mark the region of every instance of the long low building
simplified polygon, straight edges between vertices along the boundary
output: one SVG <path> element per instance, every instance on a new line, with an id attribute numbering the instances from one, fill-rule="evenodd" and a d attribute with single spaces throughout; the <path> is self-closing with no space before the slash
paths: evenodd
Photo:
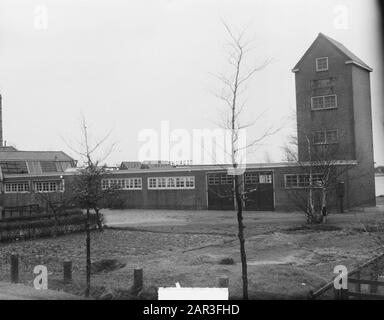
<path id="1" fill-rule="evenodd" d="M 234 208 L 232 193 L 233 187 L 233 177 L 223 165 L 212 165 L 210 166 L 192 166 L 119 170 L 110 171 L 102 181 L 102 188 L 107 188 L 116 184 L 120 188 L 105 200 L 104 206 L 113 208 L 172 209 L 220 210 L 229 210 Z M 53 199 L 58 202 L 64 199 L 70 193 L 75 170 L 75 163 L 69 156 L 59 153 L 61 159 L 56 152 L 40 153 L 22 152 L 32 160 L 23 161 L 17 160 L 17 171 L 2 173 L 1 182 L 1 203 L 3 207 L 10 207 L 34 205 L 46 206 L 45 198 L 41 194 L 52 194 Z M 269 164 L 248 164 L 242 180 L 245 195 L 244 200 L 245 210 L 297 210 L 304 204 L 302 200 L 304 195 L 308 192 L 309 181 L 308 170 L 293 162 Z M 359 167 L 355 161 L 339 161 L 333 168 L 338 179 L 336 184 L 330 184 L 327 193 L 329 207 L 338 210 L 341 200 L 344 208 L 348 208 L 359 205 L 374 205 L 375 196 L 362 190 L 358 186 L 366 180 L 366 176 L 358 176 Z M 341 182 L 344 186 L 344 196 L 340 199 L 337 188 Z M 312 178 L 321 182 L 322 177 L 320 173 L 313 173 Z M 36 154 L 44 155 L 44 160 L 36 161 Z M 7 165 L 16 168 L 14 160 L 8 160 Z M 321 188 L 313 188 L 317 192 L 319 203 Z"/>
<path id="2" fill-rule="evenodd" d="M 19 151 L 14 148 L 4 147 L 0 147 L 0 181 L 1 191 L 0 204 L 3 208 L 36 205 L 43 205 L 42 194 L 54 194 L 58 200 L 64 196 L 65 186 L 65 180 L 64 175 L 68 175 L 68 169 L 76 168 L 76 161 L 61 151 Z"/>
<path id="3" fill-rule="evenodd" d="M 109 177 L 103 180 L 104 188 L 116 185 L 120 186 L 106 205 L 110 207 L 160 209 L 182 209 L 227 210 L 234 209 L 233 192 L 233 177 L 223 165 L 214 166 L 198 166 L 129 170 L 121 170 L 109 173 Z M 306 204 L 303 200 L 308 192 L 309 182 L 308 169 L 293 162 L 265 164 L 248 164 L 241 181 L 244 194 L 244 206 L 245 210 L 257 211 L 262 210 L 296 210 Z M 332 167 L 334 176 L 338 178 L 334 183 L 330 183 L 327 192 L 328 206 L 334 210 L 339 208 L 342 200 L 343 209 L 361 205 L 375 205 L 375 195 L 363 191 L 357 186 L 365 182 L 366 176 L 359 176 L 357 161 L 340 161 Z M 319 205 L 321 200 L 321 186 L 313 188 L 315 196 Z M 323 180 L 322 173 L 312 173 L 312 180 Z M 354 181 L 354 183 L 344 183 L 348 181 Z"/>

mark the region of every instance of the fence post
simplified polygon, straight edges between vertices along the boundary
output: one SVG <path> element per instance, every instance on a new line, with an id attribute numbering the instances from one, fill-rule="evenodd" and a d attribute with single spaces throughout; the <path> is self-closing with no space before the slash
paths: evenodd
<path id="1" fill-rule="evenodd" d="M 219 288 L 228 288 L 229 286 L 229 281 L 228 277 L 224 276 L 223 276 L 219 278 L 219 280 L 218 284 Z"/>
<path id="2" fill-rule="evenodd" d="M 349 290 L 348 288 L 346 289 L 341 289 L 341 300 L 348 300 L 349 298 L 348 292 Z"/>
<path id="3" fill-rule="evenodd" d="M 143 288 L 143 269 L 139 268 L 141 269 L 134 269 L 134 276 L 133 287 L 133 291 L 138 292 Z"/>
<path id="4" fill-rule="evenodd" d="M 341 289 L 338 289 L 334 288 L 334 300 L 341 300 Z"/>
<path id="5" fill-rule="evenodd" d="M 11 254 L 11 282 L 14 283 L 18 283 L 19 281 L 19 255 L 17 254 Z"/>
<path id="6" fill-rule="evenodd" d="M 348 300 L 348 289 L 344 289 L 340 288 L 342 289 L 334 289 L 334 299 L 337 300 Z"/>
<path id="7" fill-rule="evenodd" d="M 63 279 L 64 283 L 70 283 L 72 280 L 72 261 L 66 260 L 63 263 Z"/>

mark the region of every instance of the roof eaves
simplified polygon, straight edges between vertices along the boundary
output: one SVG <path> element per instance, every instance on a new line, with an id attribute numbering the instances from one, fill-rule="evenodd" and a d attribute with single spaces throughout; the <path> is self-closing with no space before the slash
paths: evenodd
<path id="1" fill-rule="evenodd" d="M 349 60 L 345 61 L 345 64 L 354 64 L 370 72 L 374 71 L 373 70 L 373 69 L 356 61 L 354 60 Z"/>

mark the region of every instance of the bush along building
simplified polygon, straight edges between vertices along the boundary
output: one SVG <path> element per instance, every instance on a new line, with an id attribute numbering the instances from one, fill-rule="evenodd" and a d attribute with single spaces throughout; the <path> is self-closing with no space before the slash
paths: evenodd
<path id="1" fill-rule="evenodd" d="M 375 205 L 375 196 L 370 79 L 371 68 L 338 42 L 320 33 L 313 43 L 292 70 L 295 74 L 297 109 L 297 149 L 290 161 L 282 163 L 247 164 L 243 180 L 245 194 L 244 205 L 246 210 L 284 210 L 297 209 L 308 205 L 308 193 L 314 200 L 314 205 L 321 206 L 326 195 L 327 208 L 333 212 L 360 205 Z M 122 163 L 118 170 L 111 170 L 102 182 L 103 189 L 116 185 L 119 189 L 105 200 L 105 206 L 115 208 L 201 209 L 221 210 L 234 209 L 232 197 L 233 177 L 227 173 L 228 165 L 193 165 L 175 166 L 164 161 L 128 162 Z M 39 193 L 54 193 L 59 198 L 69 192 L 76 165 L 75 161 L 62 152 L 31 152 L 11 150 L 1 150 L 0 157 L 1 203 L 3 207 L 33 204 L 40 202 Z"/>

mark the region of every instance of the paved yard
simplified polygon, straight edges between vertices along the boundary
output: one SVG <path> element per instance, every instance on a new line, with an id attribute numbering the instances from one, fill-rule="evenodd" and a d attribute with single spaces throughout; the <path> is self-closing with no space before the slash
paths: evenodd
<path id="1" fill-rule="evenodd" d="M 232 211 L 217 211 L 213 210 L 209 211 L 177 210 L 148 210 L 133 209 L 129 210 L 103 210 L 106 224 L 111 227 L 118 228 L 158 231 L 176 233 L 193 233 L 212 234 L 237 235 L 237 226 L 236 213 Z M 305 223 L 304 213 L 294 212 L 288 213 L 265 211 L 251 212 L 247 211 L 243 213 L 246 229 L 246 235 L 251 236 L 281 230 L 285 230 Z M 328 219 L 330 224 L 342 227 L 349 227 L 357 224 L 362 221 L 372 218 L 381 217 L 381 213 L 384 213 L 384 204 L 380 204 L 378 207 L 358 210 L 352 212 L 340 214 L 339 213 L 331 214 Z"/>
<path id="2" fill-rule="evenodd" d="M 240 261 L 238 249 L 236 217 L 234 212 L 213 211 L 118 210 L 104 212 L 106 223 L 111 227 L 103 232 L 96 231 L 92 232 L 92 262 L 97 263 L 110 259 L 115 267 L 95 272 L 92 276 L 92 296 L 127 298 L 126 292 L 132 284 L 133 268 L 143 267 L 146 289 L 153 293 L 152 286 L 173 286 L 177 281 L 183 286 L 216 286 L 219 277 L 224 275 L 230 278 L 230 294 L 233 299 L 241 296 Z M 377 252 L 377 245 L 373 240 L 372 236 L 361 230 L 361 221 L 369 222 L 381 220 L 383 215 L 381 208 L 330 216 L 326 230 L 310 230 L 301 227 L 305 220 L 301 213 L 245 212 L 246 236 L 246 244 L 249 272 L 251 298 L 305 298 L 308 291 L 316 289 L 331 279 L 334 266 L 338 264 L 344 264 L 351 268 L 371 257 Z M 21 279 L 24 284 L 31 286 L 34 278 L 33 267 L 39 264 L 47 265 L 49 274 L 49 288 L 64 290 L 71 293 L 82 294 L 84 290 L 85 270 L 85 234 L 78 233 L 59 237 L 0 245 L 0 281 L 9 281 L 9 256 L 13 251 L 21 255 L 20 272 Z M 63 285 L 62 280 L 62 262 L 66 259 L 73 260 L 74 280 L 72 285 Z"/>

